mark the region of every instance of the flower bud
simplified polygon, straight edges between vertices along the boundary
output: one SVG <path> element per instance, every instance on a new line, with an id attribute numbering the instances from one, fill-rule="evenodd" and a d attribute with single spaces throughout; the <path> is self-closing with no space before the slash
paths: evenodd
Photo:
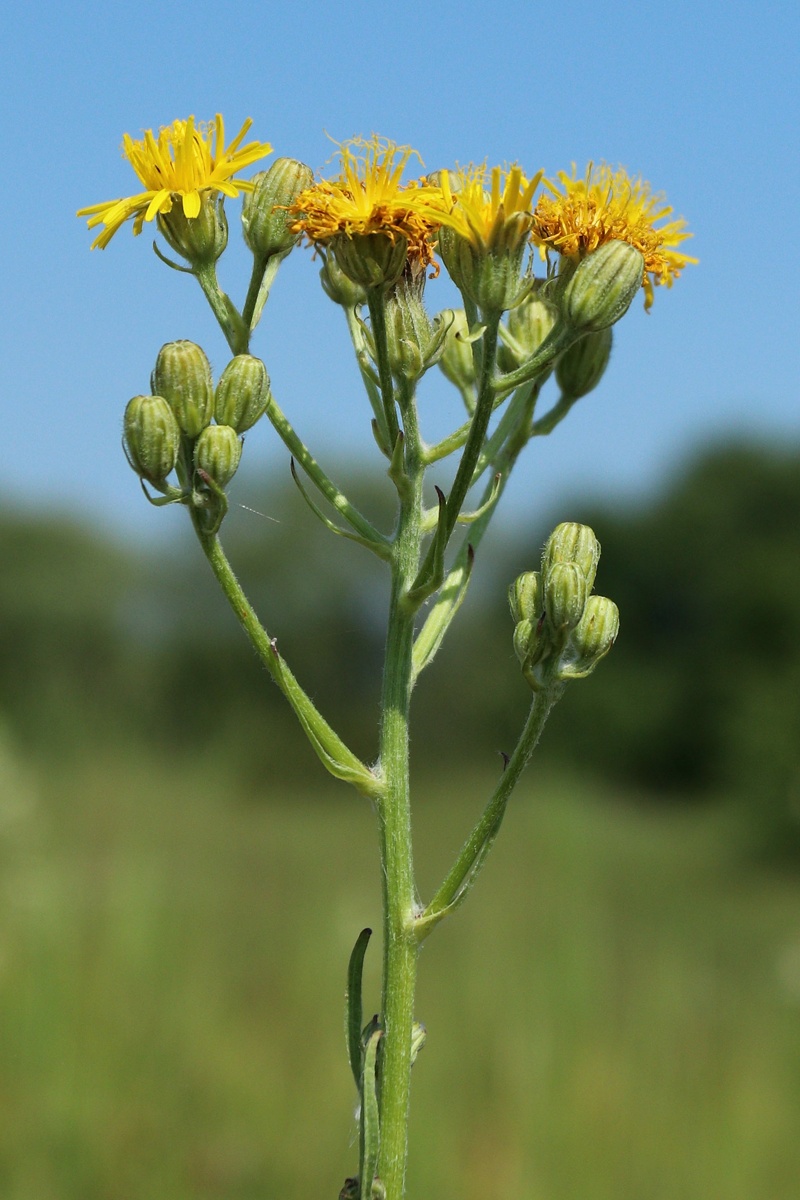
<path id="1" fill-rule="evenodd" d="M 517 622 L 514 629 L 513 642 L 515 655 L 523 666 L 531 657 L 537 648 L 539 640 L 538 622 L 524 619 Z"/>
<path id="2" fill-rule="evenodd" d="M 510 587 L 509 594 L 509 602 L 513 619 L 516 623 L 524 620 L 535 621 L 541 616 L 543 607 L 542 584 L 540 572 L 530 571 L 519 576 Z"/>
<path id="3" fill-rule="evenodd" d="M 566 522 L 557 526 L 546 543 L 542 557 L 542 571 L 547 572 L 550 567 L 557 563 L 575 563 L 580 569 L 586 580 L 587 592 L 591 592 L 593 586 L 601 550 L 599 542 L 590 527 L 574 522 Z"/>
<path id="4" fill-rule="evenodd" d="M 239 434 L 252 427 L 266 411 L 270 401 L 270 381 L 262 360 L 244 353 L 233 358 L 221 375 L 215 393 L 214 416 L 219 425 L 232 426 Z"/>
<path id="5" fill-rule="evenodd" d="M 509 244 L 489 247 L 477 244 L 456 232 L 442 227 L 439 232 L 438 243 L 440 254 L 447 270 L 456 285 L 477 304 L 484 314 L 499 314 L 513 308 L 523 300 L 530 287 L 530 278 L 523 273 L 523 264 L 526 245 L 525 240 L 509 239 Z"/>
<path id="6" fill-rule="evenodd" d="M 604 596 L 591 596 L 587 602 L 582 618 L 572 633 L 566 651 L 562 657 L 561 678 L 581 678 L 587 676 L 614 645 L 619 631 L 619 612 L 616 604 Z"/>
<path id="7" fill-rule="evenodd" d="M 363 287 L 353 282 L 342 270 L 333 254 L 325 254 L 323 265 L 320 271 L 320 278 L 323 289 L 332 301 L 348 309 L 356 309 L 366 304 L 366 294 Z"/>
<path id="8" fill-rule="evenodd" d="M 446 330 L 442 354 L 439 360 L 439 366 L 446 378 L 463 393 L 467 392 L 476 385 L 474 360 L 468 323 L 463 309 L 443 310 L 439 315 Z"/>
<path id="9" fill-rule="evenodd" d="M 576 400 L 586 395 L 596 387 L 602 377 L 609 362 L 613 335 L 613 330 L 609 327 L 604 329 L 586 334 L 568 348 L 558 361 L 555 372 L 556 380 L 564 397 Z"/>
<path id="10" fill-rule="evenodd" d="M 611 326 L 624 315 L 642 285 L 644 274 L 644 259 L 640 252 L 629 243 L 615 240 L 605 243 L 584 258 L 570 275 L 563 294 L 563 315 L 576 330 L 589 332 L 601 330 Z"/>
<path id="11" fill-rule="evenodd" d="M 576 562 L 555 562 L 544 574 L 544 596 L 547 621 L 554 632 L 561 633 L 577 626 L 583 614 L 587 602 L 588 592 L 586 577 Z"/>
<path id="12" fill-rule="evenodd" d="M 170 407 L 165 399 L 156 395 L 147 396 L 141 395 L 131 399 L 126 406 L 123 425 L 123 444 L 129 463 L 138 475 L 156 485 L 162 485 L 176 464 L 180 441 L 180 430 Z"/>
<path id="13" fill-rule="evenodd" d="M 266 259 L 274 255 L 286 255 L 300 239 L 300 233 L 292 233 L 289 227 L 297 219 L 289 216 L 288 209 L 302 191 L 311 186 L 313 179 L 312 169 L 293 158 L 278 158 L 266 172 L 258 172 L 251 181 L 255 184 L 254 191 L 244 194 L 242 216 L 244 240 L 254 254 Z"/>
<path id="14" fill-rule="evenodd" d="M 508 372 L 518 369 L 533 356 L 548 336 L 558 320 L 558 310 L 551 302 L 547 301 L 535 291 L 510 312 L 506 326 L 500 329 L 501 344 L 498 354 L 498 365 L 503 372 Z"/>
<path id="15" fill-rule="evenodd" d="M 214 399 L 210 364 L 203 350 L 193 342 L 182 340 L 165 344 L 159 353 L 151 383 L 154 392 L 164 397 L 170 406 L 180 427 L 188 437 L 196 437 L 211 421 L 214 410 Z"/>
<path id="16" fill-rule="evenodd" d="M 170 247 L 195 267 L 207 266 L 216 262 L 227 246 L 228 230 L 222 194 L 206 191 L 201 194 L 200 212 L 195 218 L 186 217 L 181 203 L 174 203 L 170 211 L 159 213 L 157 220 L 159 229 Z"/>
<path id="17" fill-rule="evenodd" d="M 404 236 L 392 237 L 382 232 L 357 234 L 337 234 L 331 241 L 331 246 L 339 267 L 350 280 L 366 289 L 387 289 L 397 282 L 403 272 L 407 256 L 407 242 Z"/>
<path id="18" fill-rule="evenodd" d="M 389 293 L 385 308 L 385 314 L 388 356 L 393 374 L 399 378 L 418 380 L 441 355 L 448 329 L 440 319 L 432 323 L 425 307 L 423 299 L 425 276 L 422 272 L 414 277 L 404 275 Z"/>
<path id="19" fill-rule="evenodd" d="M 194 460 L 196 468 L 205 472 L 219 488 L 224 489 L 233 477 L 238 467 L 242 450 L 242 443 L 235 430 L 228 425 L 221 424 L 207 426 L 197 439 L 194 451 Z"/>

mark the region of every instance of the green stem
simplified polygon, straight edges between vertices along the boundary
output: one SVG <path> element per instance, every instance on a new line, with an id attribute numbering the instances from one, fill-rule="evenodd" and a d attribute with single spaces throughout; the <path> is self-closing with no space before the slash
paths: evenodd
<path id="1" fill-rule="evenodd" d="M 365 341 L 362 323 L 355 308 L 346 308 L 345 312 L 348 328 L 362 380 L 379 429 L 383 435 L 385 442 L 389 445 L 386 427 L 386 419 L 382 404 L 380 391 L 376 384 L 374 377 L 374 372 L 371 367 Z"/>
<path id="2" fill-rule="evenodd" d="M 229 604 L 267 670 L 292 707 L 312 746 L 325 767 L 333 776 L 351 784 L 364 794 L 374 799 L 381 795 L 382 780 L 355 756 L 322 716 L 297 681 L 279 653 L 275 639 L 271 638 L 261 624 L 234 574 L 216 535 L 205 532 L 200 525 L 198 514 L 191 510 L 194 527 L 203 550 Z"/>
<path id="3" fill-rule="evenodd" d="M 229 298 L 219 286 L 214 263 L 196 270 L 195 275 L 228 343 L 233 355 L 248 353 L 250 332 L 242 317 Z"/>
<path id="4" fill-rule="evenodd" d="M 388 349 L 385 309 L 385 297 L 382 291 L 371 289 L 368 293 L 367 300 L 373 339 L 374 338 L 384 417 L 389 438 L 389 448 L 394 446 L 399 430 L 398 420 L 394 400 L 394 388 Z"/>
<path id="5" fill-rule="evenodd" d="M 349 501 L 328 476 L 300 438 L 272 395 L 266 415 L 293 456 L 320 492 L 331 505 L 364 539 L 381 546 L 388 546 L 387 540 Z"/>
<path id="6" fill-rule="evenodd" d="M 416 923 L 418 938 L 421 942 L 439 922 L 461 904 L 476 880 L 501 826 L 510 797 L 538 742 L 550 711 L 564 689 L 562 684 L 554 683 L 535 694 L 527 721 L 516 747 L 490 800 L 466 841 L 453 866 L 431 901 Z"/>
<path id="7" fill-rule="evenodd" d="M 543 436 L 549 434 L 566 416 L 576 402 L 576 399 L 568 396 L 562 395 L 553 407 L 538 420 L 534 422 L 531 430 L 532 436 Z"/>
<path id="8" fill-rule="evenodd" d="M 413 402 L 406 407 L 405 465 L 408 486 L 399 490 L 400 516 L 393 552 L 392 581 L 381 710 L 380 764 L 385 788 L 377 804 L 379 823 L 383 897 L 383 965 L 382 1010 L 383 1033 L 380 1064 L 380 1153 L 378 1173 L 386 1190 L 386 1200 L 402 1200 L 407 1152 L 417 947 L 414 925 L 417 898 L 414 877 L 410 806 L 408 728 L 412 680 L 414 612 L 405 599 L 418 569 L 421 543 L 422 471 Z"/>
<path id="9" fill-rule="evenodd" d="M 414 680 L 432 660 L 441 644 L 446 632 L 465 596 L 475 551 L 488 527 L 517 458 L 529 439 L 530 431 L 530 418 L 536 403 L 540 387 L 538 383 L 523 389 L 511 400 L 516 419 L 503 445 L 496 445 L 495 436 L 489 442 L 495 453 L 491 461 L 494 477 L 485 488 L 481 504 L 487 504 L 493 489 L 497 486 L 497 498 L 471 525 L 464 539 L 450 571 L 416 639 L 413 654 Z M 482 469 L 483 455 L 476 468 L 475 479 L 489 461 Z"/>

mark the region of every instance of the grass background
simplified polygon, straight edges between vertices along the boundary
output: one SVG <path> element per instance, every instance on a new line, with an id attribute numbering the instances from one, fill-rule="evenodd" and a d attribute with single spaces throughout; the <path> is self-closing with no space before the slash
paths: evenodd
<path id="1" fill-rule="evenodd" d="M 343 1047 L 343 990 L 347 956 L 361 926 L 380 924 L 374 824 L 368 806 L 326 783 L 297 795 L 265 780 L 263 797 L 236 793 L 219 764 L 136 757 L 114 748 L 64 768 L 33 769 L 4 748 L 0 758 L 0 1191 L 5 1200 L 246 1200 L 335 1195 L 357 1163 L 353 1091 Z M 556 1200 L 796 1200 L 800 1159 L 800 879 L 744 862 L 729 810 L 653 808 L 532 770 L 513 801 L 505 830 L 468 905 L 433 935 L 422 954 L 418 1006 L 429 1040 L 414 1070 L 409 1196 Z M 491 777 L 418 780 L 416 816 L 420 886 L 429 895 L 490 787 Z M 378 1006 L 378 938 L 368 954 L 365 1008 Z"/>

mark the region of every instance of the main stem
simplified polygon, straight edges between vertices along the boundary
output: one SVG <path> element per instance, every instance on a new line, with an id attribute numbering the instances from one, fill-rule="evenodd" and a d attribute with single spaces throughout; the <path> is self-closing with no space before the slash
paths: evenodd
<path id="1" fill-rule="evenodd" d="M 416 972 L 417 946 L 413 925 L 417 898 L 414 878 L 410 807 L 408 726 L 411 690 L 414 612 L 404 599 L 419 568 L 422 482 L 418 437 L 407 421 L 406 466 L 409 485 L 401 496 L 400 516 L 392 566 L 392 584 L 383 685 L 380 760 L 386 788 L 378 803 L 383 899 L 383 969 L 382 1008 L 383 1034 L 380 1051 L 380 1149 L 378 1173 L 385 1188 L 386 1200 L 402 1200 L 407 1153 L 412 1034 Z"/>

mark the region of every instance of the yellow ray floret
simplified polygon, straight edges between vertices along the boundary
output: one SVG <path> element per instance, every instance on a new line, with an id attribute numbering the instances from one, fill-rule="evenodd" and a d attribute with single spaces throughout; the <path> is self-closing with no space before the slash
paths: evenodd
<path id="1" fill-rule="evenodd" d="M 271 145 L 255 141 L 241 144 L 253 121 L 248 118 L 232 143 L 225 147 L 223 117 L 217 113 L 214 123 L 195 124 L 193 116 L 161 128 L 156 139 L 152 130 L 146 130 L 141 141 L 124 134 L 123 150 L 145 190 L 133 196 L 93 205 L 79 210 L 77 216 L 89 216 L 88 227 L 104 226 L 91 248 L 104 248 L 122 225 L 131 218 L 134 222 L 133 231 L 138 236 L 145 221 L 151 221 L 159 214 L 167 214 L 179 197 L 182 202 L 183 214 L 191 220 L 200 213 L 202 193 L 212 191 L 234 198 L 242 191 L 251 191 L 253 185 L 246 181 L 232 179 L 238 172 L 271 152 Z"/>
<path id="2" fill-rule="evenodd" d="M 340 147 L 340 173 L 334 180 L 321 180 L 300 194 L 290 210 L 296 219 L 292 227 L 292 232 L 305 234 L 311 243 L 324 244 L 340 234 L 348 237 L 382 233 L 394 241 L 401 236 L 408 242 L 408 257 L 418 268 L 433 264 L 431 240 L 438 226 L 436 214 L 443 211 L 441 190 L 422 181 L 402 182 L 403 173 L 410 158 L 417 154 L 413 149 L 373 135 L 370 139 L 355 138 Z"/>
<path id="3" fill-rule="evenodd" d="M 544 181 L 549 193 L 541 196 L 536 207 L 532 238 L 542 249 L 553 248 L 565 256 L 584 256 L 610 240 L 626 241 L 640 251 L 644 258 L 643 284 L 646 308 L 652 305 L 654 284 L 670 286 L 686 265 L 698 262 L 677 249 L 690 236 L 683 218 L 656 225 L 672 215 L 673 209 L 666 204 L 664 195 L 651 193 L 650 185 L 639 178 L 632 179 L 623 168 L 613 169 L 605 164 L 595 167 L 590 163 L 586 175 L 579 179 L 562 172 L 557 176 L 561 187 L 549 180 Z"/>
<path id="4" fill-rule="evenodd" d="M 484 165 L 454 172 L 441 171 L 441 187 L 447 211 L 441 221 L 479 249 L 492 250 L 511 241 L 516 243 L 526 238 L 533 220 L 532 199 L 543 176 L 541 170 L 529 180 L 516 163 L 508 168 L 495 167 L 490 170 Z"/>

